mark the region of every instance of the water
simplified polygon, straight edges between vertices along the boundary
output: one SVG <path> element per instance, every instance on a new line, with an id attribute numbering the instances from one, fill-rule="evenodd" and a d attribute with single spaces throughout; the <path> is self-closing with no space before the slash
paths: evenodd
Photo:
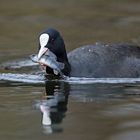
<path id="1" fill-rule="evenodd" d="M 140 121 L 139 116 L 140 115 L 139 110 L 140 109 L 139 98 L 140 94 L 139 92 L 140 88 L 139 84 L 118 83 L 112 84 L 104 83 L 80 84 L 80 81 L 78 84 L 74 84 L 62 81 L 53 80 L 51 81 L 47 81 L 43 83 L 34 83 L 3 81 L 0 87 L 1 94 L 0 103 L 0 116 L 1 128 L 0 135 L 1 139 L 30 139 L 31 137 L 34 139 L 72 139 L 70 138 L 85 139 L 88 137 L 88 139 L 127 139 L 134 136 L 139 138 Z M 40 105 L 47 106 L 49 109 L 51 124 L 50 126 L 46 126 L 42 124 L 43 115 L 40 110 Z"/>
<path id="2" fill-rule="evenodd" d="M 2 1 L 0 7 L 0 25 L 1 29 L 0 44 L 0 124 L 0 139 L 5 140 L 9 139 L 12 140 L 28 140 L 32 139 L 36 140 L 40 139 L 67 140 L 72 139 L 83 140 L 87 139 L 92 140 L 139 140 L 140 134 L 140 91 L 140 78 L 126 78 L 122 79 L 116 78 L 99 78 L 101 79 L 78 78 L 72 77 L 65 80 L 51 79 L 44 79 L 44 73 L 39 70 L 38 66 L 33 63 L 29 59 L 29 55 L 37 52 L 37 36 L 40 31 L 47 27 L 54 27 L 61 31 L 65 41 L 67 52 L 84 44 L 91 44 L 99 41 L 104 42 L 128 42 L 140 45 L 139 27 L 140 19 L 140 2 L 137 0 L 117 0 L 119 1 L 111 0 L 106 1 L 102 0 L 73 0 L 69 1 L 45 0 L 27 0 L 22 1 L 14 0 L 11 4 L 11 0 Z M 52 124 L 48 126 L 43 125 L 43 114 L 40 109 L 42 105 L 47 108 L 46 110 L 48 122 Z"/>

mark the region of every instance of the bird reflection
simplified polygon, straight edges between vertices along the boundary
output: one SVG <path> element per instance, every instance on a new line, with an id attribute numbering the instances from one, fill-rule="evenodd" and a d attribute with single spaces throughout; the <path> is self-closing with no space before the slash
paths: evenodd
<path id="1" fill-rule="evenodd" d="M 59 128 L 58 124 L 60 124 L 65 116 L 65 114 L 67 110 L 68 98 L 69 94 L 69 90 L 70 88 L 68 84 L 63 82 L 57 81 L 46 81 L 45 84 L 45 89 L 46 91 L 44 96 L 43 94 L 43 99 L 40 104 L 40 109 L 42 113 L 42 123 L 44 130 L 45 133 L 61 132 L 63 131 L 62 128 Z"/>

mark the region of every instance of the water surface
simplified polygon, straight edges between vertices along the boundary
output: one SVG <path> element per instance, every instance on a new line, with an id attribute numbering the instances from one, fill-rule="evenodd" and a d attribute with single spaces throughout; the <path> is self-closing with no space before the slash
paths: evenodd
<path id="1" fill-rule="evenodd" d="M 92 44 L 99 41 L 104 42 L 128 42 L 140 45 L 140 7 L 140 2 L 137 0 L 116 0 L 110 0 L 106 1 L 102 0 L 70 0 L 72 1 L 56 0 L 26 0 L 22 1 L 16 0 L 12 1 L 9 0 L 5 1 L 1 1 L 0 10 L 0 25 L 1 29 L 0 34 L 0 87 L 0 139 L 5 140 L 28 140 L 32 139 L 36 140 L 40 139 L 59 140 L 72 139 L 83 140 L 87 139 L 92 140 L 139 140 L 140 134 L 140 79 L 116 79 L 102 78 L 100 79 L 72 78 L 65 80 L 52 79 L 46 80 L 44 77 L 44 73 L 39 70 L 38 66 L 33 64 L 29 59 L 29 55 L 37 52 L 38 43 L 37 38 L 39 32 L 48 27 L 53 27 L 58 29 L 64 37 L 67 51 L 69 51 L 82 45 L 88 44 Z M 51 126 L 44 126 L 42 123 L 43 114 L 40 109 L 40 105 L 48 106 L 51 122 Z"/>

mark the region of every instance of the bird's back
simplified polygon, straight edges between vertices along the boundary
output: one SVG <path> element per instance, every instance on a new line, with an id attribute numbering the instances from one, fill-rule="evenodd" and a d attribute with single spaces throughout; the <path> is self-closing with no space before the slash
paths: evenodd
<path id="1" fill-rule="evenodd" d="M 140 71 L 139 73 L 140 67 L 140 48 L 137 46 L 125 44 L 107 44 L 97 43 L 93 45 L 89 45 L 78 48 L 70 52 L 69 52 L 68 56 L 69 62 L 71 65 L 71 76 L 88 77 L 139 77 L 140 75 Z"/>

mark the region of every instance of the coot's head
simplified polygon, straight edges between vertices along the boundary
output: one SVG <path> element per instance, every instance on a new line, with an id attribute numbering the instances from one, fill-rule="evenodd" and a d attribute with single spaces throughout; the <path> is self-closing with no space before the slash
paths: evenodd
<path id="1" fill-rule="evenodd" d="M 64 74 L 68 76 L 70 73 L 70 67 L 67 56 L 64 42 L 62 37 L 58 31 L 52 28 L 50 28 L 48 29 L 43 31 L 39 36 L 39 47 L 38 58 L 42 58 L 41 57 L 48 49 L 53 52 L 56 56 L 57 57 L 57 61 L 60 62 L 64 63 L 65 65 L 64 69 L 62 71 Z M 46 72 L 50 74 L 53 74 L 53 70 L 51 68 L 47 67 L 46 68 Z"/>

